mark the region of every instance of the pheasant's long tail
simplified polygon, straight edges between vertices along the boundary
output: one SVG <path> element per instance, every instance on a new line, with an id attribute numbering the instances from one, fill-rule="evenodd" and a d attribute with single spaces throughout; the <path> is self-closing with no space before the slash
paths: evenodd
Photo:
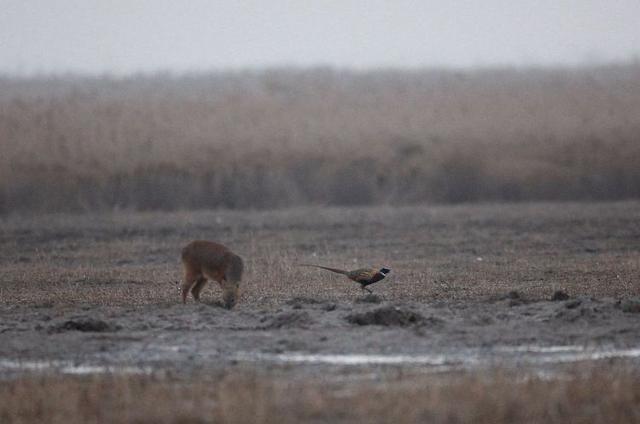
<path id="1" fill-rule="evenodd" d="M 348 275 L 349 271 L 328 267 L 312 264 L 299 264 L 299 266 L 314 267 L 323 269 L 336 273 L 344 275 Z"/>

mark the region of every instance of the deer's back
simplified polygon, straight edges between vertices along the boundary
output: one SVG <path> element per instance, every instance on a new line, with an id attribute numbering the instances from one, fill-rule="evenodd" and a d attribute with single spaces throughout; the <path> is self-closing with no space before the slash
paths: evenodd
<path id="1" fill-rule="evenodd" d="M 218 243 L 202 240 L 196 240 L 184 247 L 182 251 L 182 260 L 186 265 L 198 270 L 203 268 L 212 269 L 224 267 L 231 252 L 227 247 Z"/>

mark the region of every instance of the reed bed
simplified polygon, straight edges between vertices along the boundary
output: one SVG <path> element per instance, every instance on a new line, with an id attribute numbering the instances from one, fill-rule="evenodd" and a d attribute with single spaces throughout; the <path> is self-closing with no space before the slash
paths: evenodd
<path id="1" fill-rule="evenodd" d="M 248 370 L 232 370 L 222 375 L 202 376 L 188 380 L 174 378 L 107 375 L 84 377 L 25 377 L 0 383 L 0 419 L 7 424 L 44 422 L 55 423 L 269 423 L 328 422 L 415 423 L 422 422 L 445 423 L 611 423 L 635 423 L 640 419 L 640 381 L 637 370 L 619 366 L 593 367 L 587 365 L 573 368 L 563 376 L 552 378 L 522 375 L 512 371 L 498 370 L 456 375 L 428 376 L 402 374 L 401 378 L 388 377 L 366 384 L 342 383 L 342 387 L 321 378 L 287 380 L 267 373 Z"/>
<path id="2" fill-rule="evenodd" d="M 564 69 L 418 70 L 347 71 L 325 68 L 224 72 L 185 75 L 157 74 L 123 78 L 66 76 L 23 79 L 0 77 L 0 213 L 107 210 L 117 208 L 152 210 L 228 208 L 277 208 L 305 205 L 358 205 L 540 200 L 615 200 L 640 197 L 640 64 Z"/>

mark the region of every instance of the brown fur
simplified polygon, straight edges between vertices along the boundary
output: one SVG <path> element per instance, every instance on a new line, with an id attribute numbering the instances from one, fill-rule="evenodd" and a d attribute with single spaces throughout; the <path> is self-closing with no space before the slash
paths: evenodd
<path id="1" fill-rule="evenodd" d="M 238 299 L 239 285 L 243 271 L 243 262 L 241 258 L 219 243 L 201 240 L 195 240 L 182 249 L 182 261 L 184 268 L 184 280 L 181 286 L 182 301 L 186 304 L 186 299 L 190 290 L 196 302 L 199 300 L 200 293 L 208 279 L 217 281 L 223 289 L 223 301 L 226 308 L 232 308 Z"/>

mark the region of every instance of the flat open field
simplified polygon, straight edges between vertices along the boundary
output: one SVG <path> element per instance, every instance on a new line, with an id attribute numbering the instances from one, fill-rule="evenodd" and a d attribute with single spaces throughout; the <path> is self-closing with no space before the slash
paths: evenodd
<path id="1" fill-rule="evenodd" d="M 633 422 L 640 419 L 640 210 L 639 202 L 613 203 L 547 203 L 429 207 L 309 208 L 270 212 L 217 212 L 129 213 L 4 217 L 0 225 L 0 422 L 31 422 L 46 418 L 53 422 L 156 422 L 328 421 L 545 422 Z M 180 304 L 174 281 L 181 280 L 180 249 L 193 238 L 222 241 L 245 259 L 246 271 L 239 304 L 231 312 L 219 307 L 220 289 L 212 284 L 204 290 L 202 303 Z M 391 267 L 391 276 L 371 287 L 376 296 L 363 296 L 358 286 L 339 275 L 295 265 L 304 261 L 350 269 L 367 265 Z"/>

